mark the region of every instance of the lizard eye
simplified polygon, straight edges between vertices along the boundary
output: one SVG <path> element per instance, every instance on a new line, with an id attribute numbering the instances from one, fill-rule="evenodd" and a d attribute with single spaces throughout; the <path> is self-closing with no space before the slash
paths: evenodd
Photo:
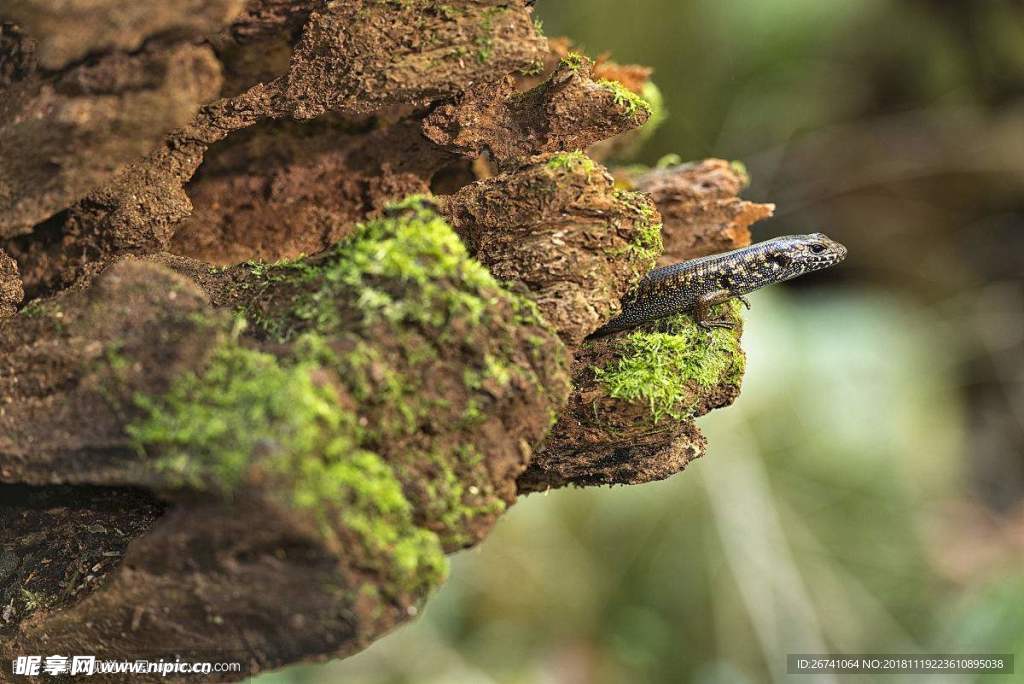
<path id="1" fill-rule="evenodd" d="M 826 251 L 825 245 L 818 243 L 812 243 L 810 246 L 810 251 L 815 254 L 820 254 Z"/>

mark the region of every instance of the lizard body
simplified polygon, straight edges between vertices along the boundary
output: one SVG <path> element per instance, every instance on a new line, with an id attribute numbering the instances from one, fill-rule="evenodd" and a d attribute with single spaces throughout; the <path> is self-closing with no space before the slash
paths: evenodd
<path id="1" fill-rule="evenodd" d="M 736 250 L 703 257 L 656 269 L 647 274 L 623 299 L 621 314 L 591 335 L 597 337 L 633 328 L 664 317 L 684 312 L 693 313 L 701 327 L 733 327 L 730 322 L 710 319 L 711 308 L 736 297 L 749 307 L 744 295 L 765 286 L 794 278 L 806 273 L 826 268 L 842 261 L 848 252 L 844 246 L 819 233 L 814 234 L 779 237 Z"/>

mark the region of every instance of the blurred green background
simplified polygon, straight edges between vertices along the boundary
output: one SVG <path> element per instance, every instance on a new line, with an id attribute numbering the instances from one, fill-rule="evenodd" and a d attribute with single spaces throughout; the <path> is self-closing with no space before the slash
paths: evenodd
<path id="1" fill-rule="evenodd" d="M 538 0 L 547 35 L 569 35 L 592 56 L 607 51 L 616 61 L 652 65 L 671 117 L 645 146 L 639 161 L 652 163 L 665 154 L 744 160 L 754 179 L 746 197 L 778 204 L 777 217 L 755 227 L 755 239 L 820 229 L 851 247 L 843 267 L 755 295 L 744 336 L 749 362 L 743 394 L 735 406 L 700 420 L 711 444 L 709 455 L 670 481 L 632 488 L 559 491 L 520 500 L 482 546 L 453 558 L 450 580 L 418 621 L 345 662 L 296 667 L 252 680 L 258 684 L 417 683 L 761 682 L 785 680 L 785 655 L 792 652 L 1013 652 L 1024 658 L 1024 38 L 1024 3 L 998 0 Z"/>

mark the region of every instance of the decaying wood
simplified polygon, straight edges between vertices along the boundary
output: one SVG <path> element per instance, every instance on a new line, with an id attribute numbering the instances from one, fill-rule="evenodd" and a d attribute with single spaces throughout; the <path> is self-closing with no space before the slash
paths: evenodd
<path id="1" fill-rule="evenodd" d="M 660 258 L 674 261 L 745 245 L 751 224 L 772 210 L 740 199 L 742 172 L 718 159 L 616 178 L 600 163 L 632 143 L 652 112 L 632 99 L 649 80 L 650 70 L 589 61 L 539 34 L 526 4 L 494 0 L 145 2 L 18 0 L 0 5 L 0 662 L 25 653 L 81 653 L 113 658 L 174 655 L 243 661 L 248 674 L 302 660 L 350 655 L 412 617 L 443 578 L 443 554 L 479 543 L 517 495 L 566 485 L 633 484 L 668 477 L 702 454 L 706 442 L 691 419 L 734 400 L 739 380 L 696 386 L 689 417 L 652 422 L 645 404 L 612 397 L 598 375 L 620 357 L 622 335 L 591 342 L 585 338 L 617 313 L 620 299 Z"/>

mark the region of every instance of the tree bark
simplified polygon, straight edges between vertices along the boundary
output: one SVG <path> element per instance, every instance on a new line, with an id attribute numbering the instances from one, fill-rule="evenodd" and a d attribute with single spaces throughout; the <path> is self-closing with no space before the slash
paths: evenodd
<path id="1" fill-rule="evenodd" d="M 630 484 L 668 477 L 702 454 L 705 441 L 692 419 L 735 399 L 743 369 L 737 333 L 718 338 L 689 337 L 688 318 L 640 334 L 670 335 L 715 372 L 669 378 L 678 395 L 657 414 L 645 398 L 618 394 L 609 383 L 643 341 L 625 333 L 593 342 L 586 337 L 618 313 L 620 298 L 666 253 L 676 260 L 746 244 L 749 224 L 771 211 L 738 199 L 743 174 L 718 160 L 641 175 L 609 171 L 581 148 L 605 158 L 655 114 L 643 94 L 650 71 L 591 62 L 540 35 L 525 4 L 492 0 L 137 3 L 20 0 L 0 8 L 0 618 L 0 662 L 28 654 L 87 654 L 113 659 L 173 657 L 243 661 L 246 672 L 213 677 L 223 682 L 300 660 L 350 655 L 414 616 L 445 576 L 444 554 L 478 544 L 519 494 L 567 485 Z"/>

